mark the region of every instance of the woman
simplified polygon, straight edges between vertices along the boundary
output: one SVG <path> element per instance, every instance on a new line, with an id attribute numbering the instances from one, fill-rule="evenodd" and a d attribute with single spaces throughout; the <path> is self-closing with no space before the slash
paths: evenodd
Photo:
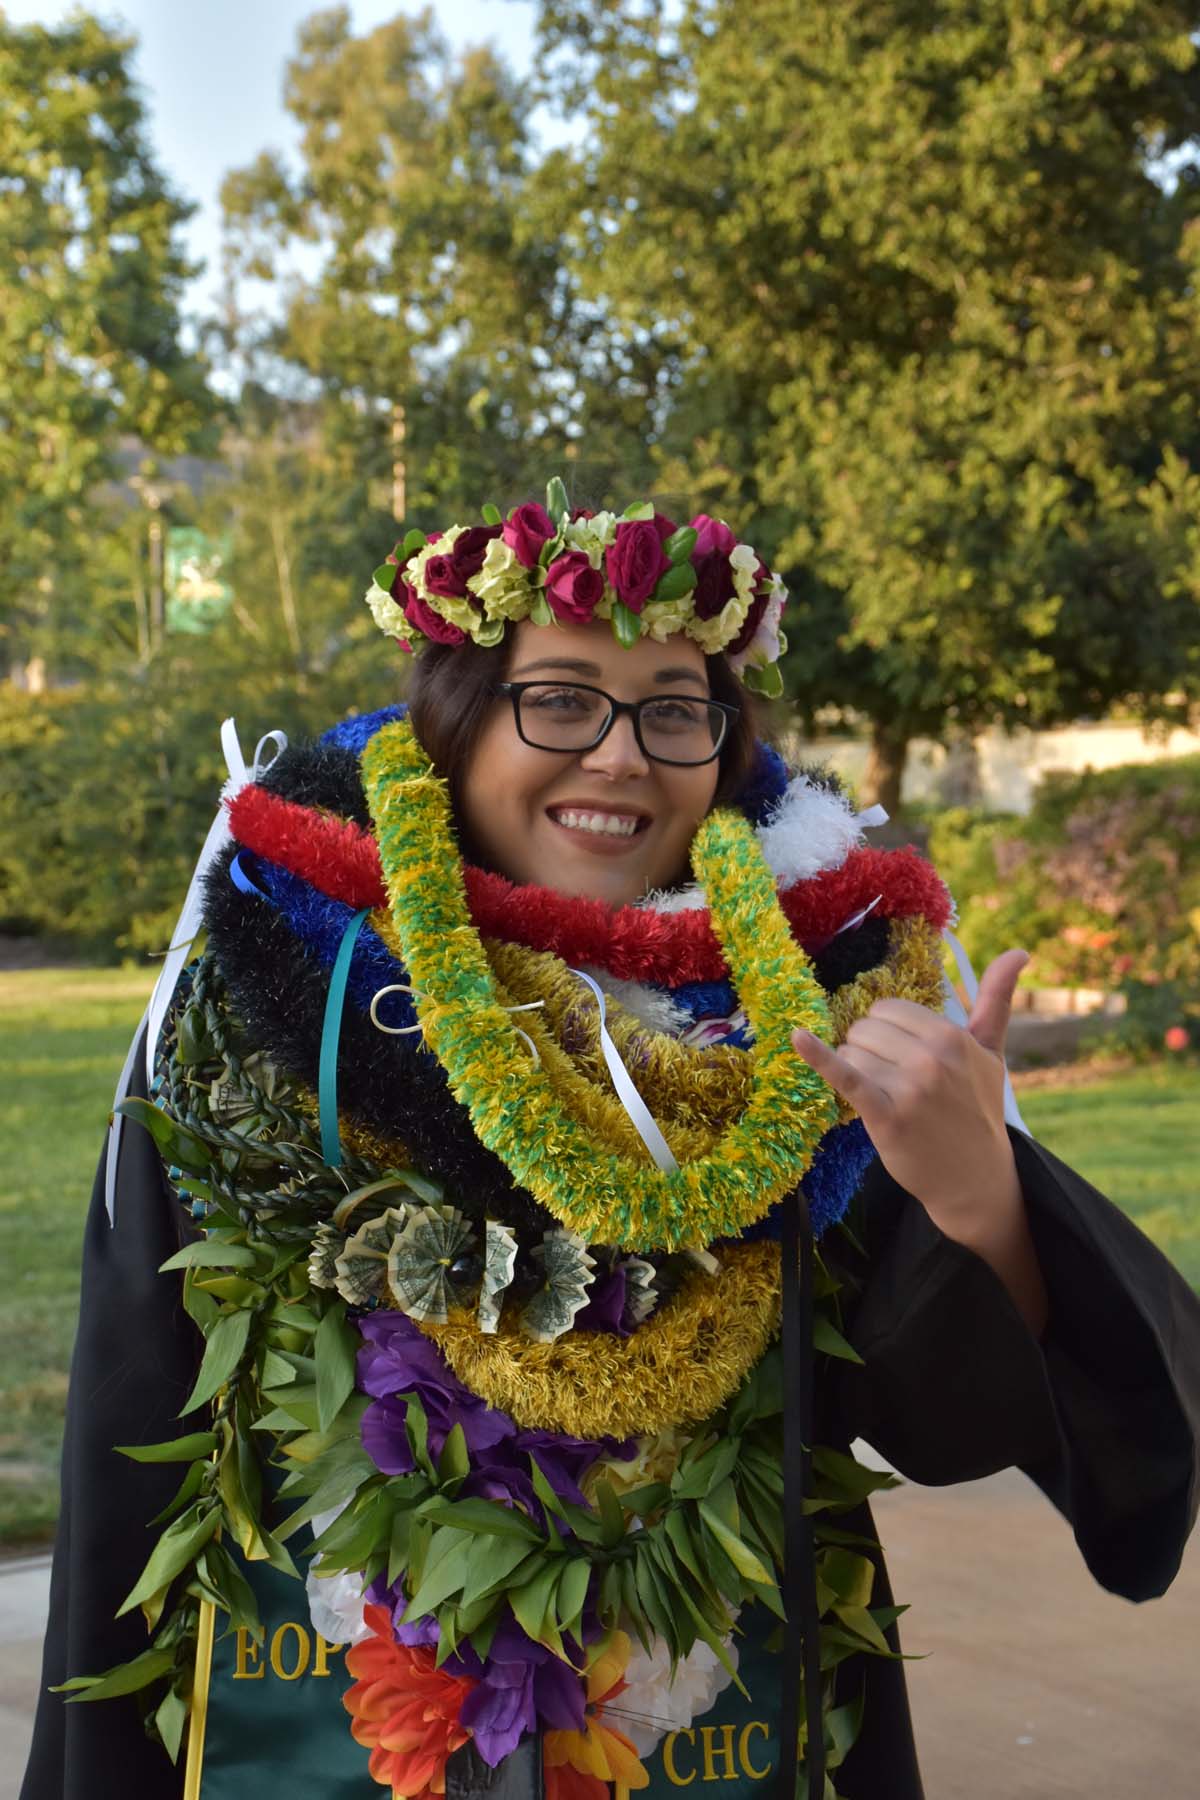
<path id="1" fill-rule="evenodd" d="M 861 1435 L 913 1479 L 939 1483 L 1021 1465 L 1068 1516 L 1095 1578 L 1134 1599 L 1162 1592 L 1176 1569 L 1194 1504 L 1199 1313 L 1193 1296 L 1122 1215 L 1004 1119 L 1003 1043 L 1021 952 L 987 970 L 965 1031 L 941 1016 L 944 888 L 911 851 L 874 852 L 839 792 L 754 744 L 751 692 L 774 689 L 783 588 L 752 550 L 704 515 L 681 529 L 644 504 L 621 516 L 572 514 L 557 482 L 546 501 L 399 546 L 367 596 L 382 630 L 417 650 L 410 709 L 351 721 L 279 760 L 230 803 L 231 844 L 207 880 L 208 953 L 180 987 L 148 1104 L 125 1102 L 156 1138 L 203 1241 L 180 1252 L 185 1307 L 208 1341 L 202 1367 L 174 1277 L 151 1274 L 180 1240 L 147 1134 L 128 1134 L 112 1225 L 93 1217 L 68 1432 L 47 1683 L 144 1655 L 94 1694 L 137 1692 L 157 1736 L 178 1752 L 191 1704 L 185 1792 L 212 1800 L 251 1792 L 266 1761 L 297 1793 L 362 1793 L 366 1773 L 394 1793 L 593 1799 L 720 1780 L 724 1791 L 903 1799 L 920 1795 L 889 1590 L 864 1501 L 885 1482 L 847 1454 Z M 177 1794 L 182 1776 L 142 1734 L 129 1697 L 69 1708 L 45 1699 L 24 1795 Z M 161 1508 L 168 1525 L 151 1562 L 129 1526 Z M 310 1617 L 289 1577 L 315 1531 Z M 171 1438 L 183 1401 L 185 1437 L 124 1464 L 108 1448 Z"/>

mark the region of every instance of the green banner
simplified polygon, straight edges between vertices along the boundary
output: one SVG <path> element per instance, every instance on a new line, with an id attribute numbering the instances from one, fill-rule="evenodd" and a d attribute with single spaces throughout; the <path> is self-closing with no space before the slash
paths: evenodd
<path id="1" fill-rule="evenodd" d="M 231 545 L 227 535 L 212 537 L 196 527 L 172 527 L 167 531 L 164 552 L 164 584 L 166 625 L 170 631 L 197 634 L 205 633 L 229 611 L 234 597 L 229 575 Z"/>
<path id="2" fill-rule="evenodd" d="M 303 1585 L 262 1565 L 242 1566 L 258 1597 L 266 1638 L 258 1643 L 242 1630 L 218 1638 L 213 1651 L 203 1763 L 199 1789 L 187 1800 L 259 1800 L 266 1782 L 290 1800 L 377 1800 L 382 1791 L 368 1773 L 368 1751 L 353 1740 L 342 1696 L 350 1684 L 342 1646 L 330 1644 L 313 1629 Z M 645 1764 L 651 1778 L 649 1788 L 637 1792 L 647 1800 L 668 1800 L 682 1788 L 719 1793 L 723 1800 L 748 1800 L 765 1793 L 777 1760 L 778 1669 L 776 1660 L 752 1634 L 739 1637 L 739 1674 L 751 1698 L 729 1685 L 706 1715 L 664 1738 Z M 744 1620 L 768 1632 L 775 1621 L 753 1608 Z M 622 1695 L 613 1705 L 609 1721 L 620 1730 Z"/>

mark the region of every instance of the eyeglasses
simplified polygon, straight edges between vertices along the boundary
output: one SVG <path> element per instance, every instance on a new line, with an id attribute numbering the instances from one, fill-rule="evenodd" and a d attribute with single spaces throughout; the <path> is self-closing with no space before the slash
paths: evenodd
<path id="1" fill-rule="evenodd" d="M 553 682 L 509 682 L 496 684 L 495 692 L 511 699 L 518 736 L 531 747 L 558 753 L 578 753 L 595 748 L 606 738 L 618 716 L 630 716 L 638 747 L 649 760 L 688 767 L 708 763 L 718 756 L 730 724 L 739 714 L 739 707 L 689 694 L 659 693 L 632 703 L 621 701 L 588 684 Z"/>

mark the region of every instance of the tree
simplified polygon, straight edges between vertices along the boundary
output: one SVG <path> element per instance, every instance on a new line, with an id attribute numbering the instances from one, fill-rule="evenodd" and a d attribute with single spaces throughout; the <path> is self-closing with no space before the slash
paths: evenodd
<path id="1" fill-rule="evenodd" d="M 13 26 L 0 14 L 0 472 L 0 585 L 5 597 L 3 627 L 10 661 L 21 667 L 33 658 L 76 654 L 96 622 L 89 588 L 90 500 L 110 469 L 118 434 L 133 433 L 156 454 L 169 454 L 194 442 L 212 410 L 203 363 L 181 346 L 179 305 L 189 267 L 176 240 L 189 211 L 157 169 L 146 136 L 144 109 L 130 69 L 133 41 L 81 13 L 58 29 Z"/>
<path id="2" fill-rule="evenodd" d="M 426 12 L 394 19 L 362 37 L 353 36 L 347 7 L 338 7 L 306 21 L 286 76 L 286 104 L 301 127 L 301 165 L 295 172 L 271 154 L 228 176 L 222 193 L 235 277 L 273 278 L 298 244 L 319 246 L 318 270 L 289 284 L 281 326 L 267 330 L 252 354 L 257 378 L 284 389 L 299 376 L 326 399 L 325 431 L 354 446 L 357 467 L 372 483 L 376 552 L 400 519 L 442 525 L 456 505 L 477 509 L 493 490 L 502 496 L 527 479 L 543 445 L 558 466 L 570 436 L 571 395 L 561 376 L 564 308 L 556 245 L 544 236 L 528 203 L 530 98 L 491 51 L 479 48 L 453 58 Z M 371 548 L 364 543 L 362 568 L 369 571 Z"/>
<path id="3" fill-rule="evenodd" d="M 894 807 L 909 739 L 975 731 L 989 723 L 1048 725 L 1124 704 L 1146 718 L 1176 716 L 1200 695 L 1200 586 L 1179 513 L 1188 493 L 1167 452 L 1198 449 L 1193 403 L 1200 377 L 1200 173 L 1189 147 L 1200 133 L 1196 0 L 1091 0 L 1069 9 L 1038 0 L 877 0 L 851 7 L 838 0 L 618 0 L 606 7 L 542 0 L 539 61 L 551 90 L 586 115 L 584 140 L 561 160 L 571 265 L 584 290 L 628 331 L 653 320 L 661 344 L 676 339 L 661 378 L 672 399 L 659 436 L 660 467 L 730 510 L 776 553 L 800 602 L 789 662 L 790 685 L 806 712 L 834 702 L 871 720 L 873 788 Z"/>

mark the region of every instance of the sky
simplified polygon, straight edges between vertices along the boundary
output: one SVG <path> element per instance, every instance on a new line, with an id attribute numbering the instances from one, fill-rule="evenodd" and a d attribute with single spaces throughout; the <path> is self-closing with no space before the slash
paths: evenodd
<path id="1" fill-rule="evenodd" d="M 145 92 L 151 136 L 160 164 L 182 196 L 199 205 L 183 236 L 191 259 L 207 262 L 207 271 L 192 285 L 188 308 L 202 310 L 216 286 L 219 266 L 219 187 L 226 171 L 249 163 L 263 149 L 291 150 L 297 137 L 281 103 L 284 66 L 294 48 L 298 24 L 333 0 L 112 0 L 94 0 L 87 8 L 108 22 L 128 26 L 140 41 L 134 66 Z M 535 9 L 534 0 L 433 0 L 432 8 L 446 37 L 459 47 L 491 40 L 517 70 L 528 68 Z M 0 0 L 0 10 L 11 22 L 56 25 L 78 8 L 77 0 Z M 349 0 L 354 31 L 363 32 L 402 12 L 421 10 L 421 0 Z"/>

